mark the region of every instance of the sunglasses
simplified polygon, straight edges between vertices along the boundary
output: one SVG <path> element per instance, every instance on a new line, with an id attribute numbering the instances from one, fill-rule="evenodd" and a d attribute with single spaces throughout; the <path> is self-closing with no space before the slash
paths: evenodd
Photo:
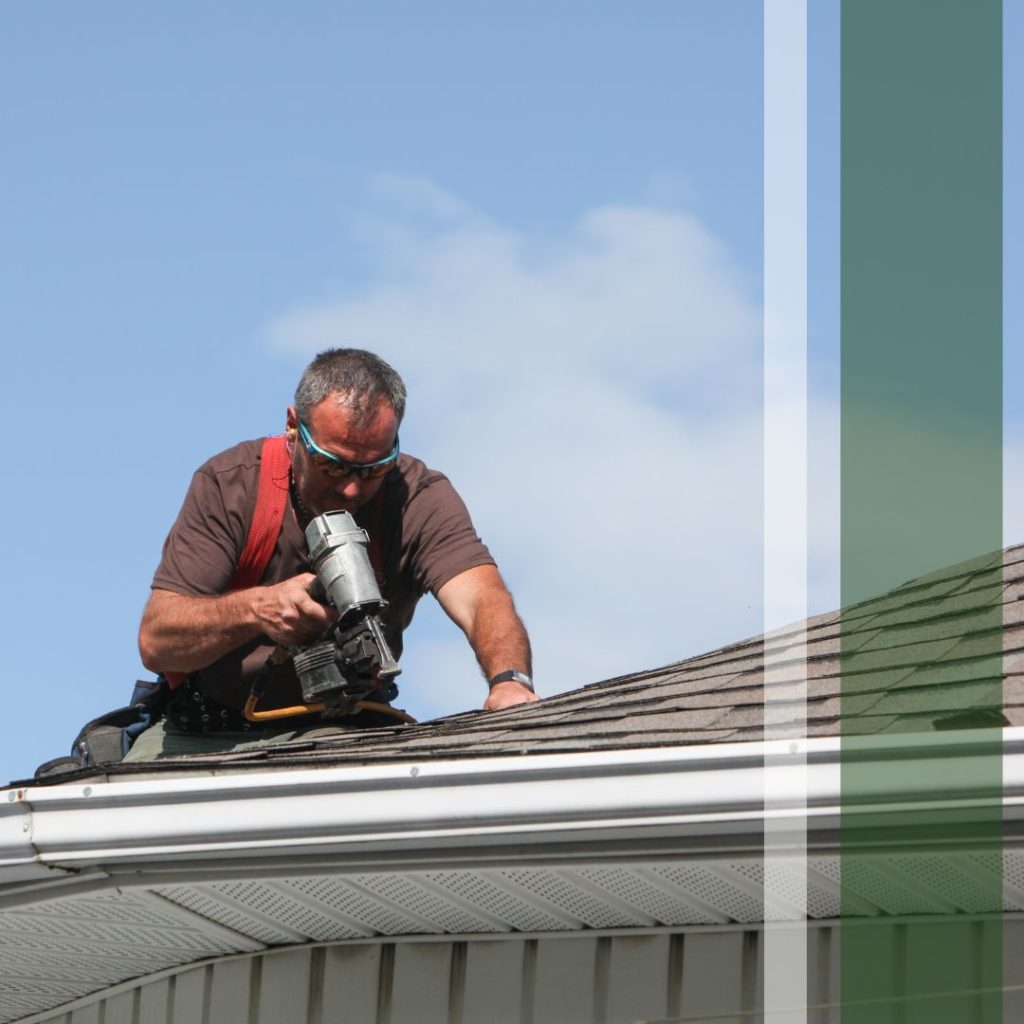
<path id="1" fill-rule="evenodd" d="M 355 474 L 361 480 L 376 479 L 388 473 L 395 463 L 399 454 L 399 440 L 396 434 L 393 450 L 385 458 L 369 463 L 355 463 L 344 460 L 318 447 L 312 439 L 306 425 L 299 419 L 298 424 L 299 435 L 311 460 L 322 472 L 333 478 L 339 478 Z"/>

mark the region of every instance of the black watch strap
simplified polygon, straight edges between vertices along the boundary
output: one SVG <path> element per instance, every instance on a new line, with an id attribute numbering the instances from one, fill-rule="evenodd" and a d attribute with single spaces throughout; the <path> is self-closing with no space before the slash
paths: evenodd
<path id="1" fill-rule="evenodd" d="M 492 687 L 500 683 L 510 681 L 516 681 L 532 691 L 534 691 L 533 683 L 530 676 L 517 670 L 507 670 L 497 674 L 489 679 L 488 687 Z"/>

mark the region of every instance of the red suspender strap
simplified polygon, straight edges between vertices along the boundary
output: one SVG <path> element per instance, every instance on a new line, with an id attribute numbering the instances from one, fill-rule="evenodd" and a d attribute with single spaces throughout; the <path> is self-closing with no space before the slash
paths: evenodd
<path id="1" fill-rule="evenodd" d="M 285 435 L 279 435 L 264 439 L 262 451 L 256 504 L 247 540 L 227 589 L 231 591 L 249 588 L 258 585 L 273 554 L 283 523 L 288 501 L 290 461 Z"/>
<path id="2" fill-rule="evenodd" d="M 255 508 L 247 540 L 227 589 L 231 591 L 249 588 L 258 585 L 273 554 L 283 523 L 288 501 L 289 487 L 290 458 L 284 434 L 266 438 L 263 443 Z M 173 690 L 187 677 L 187 673 L 165 672 L 164 676 Z"/>

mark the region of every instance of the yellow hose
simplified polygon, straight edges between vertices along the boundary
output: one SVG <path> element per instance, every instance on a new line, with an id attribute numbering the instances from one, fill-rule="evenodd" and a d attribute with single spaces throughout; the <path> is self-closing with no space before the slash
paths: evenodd
<path id="1" fill-rule="evenodd" d="M 258 699 L 257 695 L 250 693 L 244 709 L 244 717 L 251 722 L 268 722 L 323 711 L 327 706 L 322 702 L 257 711 L 255 707 Z M 360 700 L 353 705 L 356 710 L 367 710 L 391 716 L 403 723 L 413 724 L 417 721 L 404 711 L 386 704 L 372 701 Z"/>

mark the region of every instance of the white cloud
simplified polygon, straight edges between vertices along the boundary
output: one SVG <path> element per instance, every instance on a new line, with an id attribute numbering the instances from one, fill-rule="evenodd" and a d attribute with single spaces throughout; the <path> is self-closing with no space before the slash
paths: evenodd
<path id="1" fill-rule="evenodd" d="M 472 207 L 426 178 L 382 172 L 371 184 L 372 195 L 379 201 L 414 217 L 440 222 L 473 220 L 478 216 Z"/>
<path id="2" fill-rule="evenodd" d="M 564 238 L 518 233 L 493 223 L 427 183 L 413 179 L 386 216 L 363 215 L 357 237 L 377 266 L 381 283 L 362 294 L 291 313 L 271 325 L 272 340 L 305 350 L 350 341 L 400 355 L 406 376 L 428 380 L 440 402 L 484 381 L 489 392 L 499 372 L 507 387 L 531 388 L 539 376 L 607 376 L 633 387 L 661 389 L 668 385 L 694 394 L 710 383 L 723 385 L 722 401 L 729 401 L 733 373 L 748 369 L 744 384 L 760 387 L 760 368 L 753 379 L 746 364 L 759 347 L 760 317 L 719 243 L 691 216 L 648 208 L 605 207 L 587 212 Z M 385 192 L 390 198 L 398 196 L 400 179 L 389 177 Z"/>
<path id="3" fill-rule="evenodd" d="M 376 350 L 400 369 L 410 387 L 410 412 L 402 435 L 408 449 L 447 473 L 465 497 L 482 535 L 491 544 L 531 631 L 539 686 L 546 693 L 670 661 L 760 631 L 762 498 L 761 319 L 751 288 L 712 234 L 691 215 L 652 207 L 606 207 L 587 211 L 564 236 L 505 228 L 428 182 L 391 177 L 378 184 L 378 207 L 360 219 L 353 236 L 376 275 L 376 285 L 342 299 L 294 310 L 270 326 L 274 344 L 307 354 L 331 345 L 356 345 Z M 441 639 L 431 626 L 406 642 L 404 702 L 421 715 L 466 708 L 481 698 L 462 677 L 475 671 L 460 635 Z"/>
<path id="4" fill-rule="evenodd" d="M 655 205 L 592 208 L 564 233 L 509 229 L 427 180 L 388 175 L 374 183 L 372 206 L 352 223 L 351 240 L 375 283 L 346 297 L 293 310 L 270 326 L 274 344 L 307 355 L 330 345 L 353 344 L 377 350 L 401 369 L 410 387 L 410 411 L 402 434 L 408 448 L 453 478 L 509 581 L 533 638 L 539 687 L 549 693 L 668 662 L 762 631 L 762 320 L 753 289 L 709 230 L 691 215 Z M 401 702 L 421 718 L 479 705 L 484 691 L 467 644 L 427 601 L 407 638 Z M 809 412 L 809 609 L 812 614 L 838 606 L 839 432 L 837 395 L 814 394 Z M 1024 438 L 1010 430 L 1004 448 L 1004 534 L 1007 545 L 1024 540 Z"/>

